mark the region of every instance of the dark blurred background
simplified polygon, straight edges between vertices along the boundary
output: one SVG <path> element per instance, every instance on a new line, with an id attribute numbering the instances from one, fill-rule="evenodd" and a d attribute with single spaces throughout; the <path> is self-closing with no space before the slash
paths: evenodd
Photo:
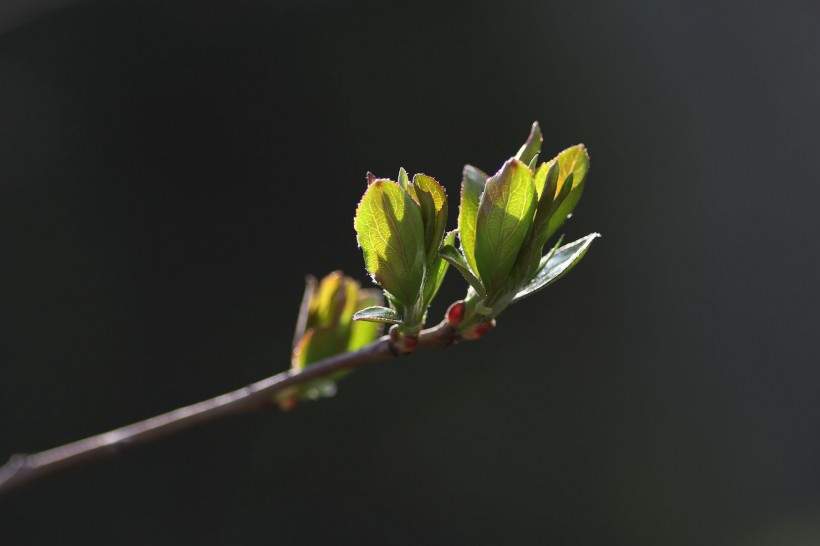
<path id="1" fill-rule="evenodd" d="M 571 240 L 596 230 L 604 233 L 575 272 L 552 288 L 507 310 L 494 333 L 480 342 L 363 369 L 344 381 L 336 398 L 302 406 L 288 415 L 270 412 L 218 423 L 148 446 L 121 458 L 67 472 L 0 500 L 0 543 L 11 545 L 343 544 L 820 545 L 820 380 L 818 326 L 820 119 L 820 3 L 806 0 L 713 3 L 672 1 L 412 3 L 247 0 L 154 2 L 3 0 L 0 17 L 0 455 L 45 449 L 233 389 L 285 369 L 304 276 L 339 268 L 366 281 L 351 222 L 367 170 L 392 178 L 400 166 L 436 176 L 448 189 L 454 226 L 463 163 L 492 171 L 517 150 L 535 119 L 543 124 L 547 155 L 583 141 L 593 156 L 586 194 L 564 231 Z M 465 287 L 452 272 L 431 314 L 435 321 Z"/>

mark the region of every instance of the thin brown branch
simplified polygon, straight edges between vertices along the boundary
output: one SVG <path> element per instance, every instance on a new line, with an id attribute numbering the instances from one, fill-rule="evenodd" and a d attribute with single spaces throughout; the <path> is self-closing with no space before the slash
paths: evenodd
<path id="1" fill-rule="evenodd" d="M 264 409 L 275 406 L 275 395 L 287 388 L 372 362 L 394 358 L 396 353 L 386 335 L 367 346 L 354 352 L 340 354 L 313 364 L 301 370 L 289 370 L 228 393 L 101 434 L 38 453 L 13 455 L 7 463 L 0 468 L 0 496 L 48 475 L 93 461 L 116 456 L 163 437 L 178 433 L 197 425 L 211 422 L 221 418 Z M 453 344 L 457 338 L 455 330 L 445 323 L 421 332 L 418 348 L 445 348 Z"/>

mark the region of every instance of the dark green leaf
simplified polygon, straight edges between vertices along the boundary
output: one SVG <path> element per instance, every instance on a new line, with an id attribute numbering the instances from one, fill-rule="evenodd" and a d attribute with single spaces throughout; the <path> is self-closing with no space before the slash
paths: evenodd
<path id="1" fill-rule="evenodd" d="M 437 293 L 446 274 L 448 267 L 448 262 L 442 259 L 437 253 L 430 268 L 429 267 L 424 289 L 424 305 L 425 309 L 429 306 Z M 442 241 L 442 245 L 447 246 L 452 246 L 455 241 L 456 229 L 448 233 Z"/>
<path id="2" fill-rule="evenodd" d="M 548 286 L 556 281 L 571 270 L 583 257 L 591 244 L 601 234 L 593 233 L 583 238 L 563 246 L 544 258 L 542 265 L 531 282 L 516 294 L 514 301 L 530 295 Z"/>
<path id="3" fill-rule="evenodd" d="M 448 245 L 444 245 L 440 251 L 439 255 L 457 270 L 483 300 L 486 296 L 486 292 L 480 280 L 471 272 L 465 259 L 459 251 L 454 246 Z"/>

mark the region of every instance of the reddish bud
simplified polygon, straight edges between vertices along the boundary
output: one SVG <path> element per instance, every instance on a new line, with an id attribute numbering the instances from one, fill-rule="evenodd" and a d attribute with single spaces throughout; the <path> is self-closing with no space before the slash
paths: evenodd
<path id="1" fill-rule="evenodd" d="M 405 353 L 411 353 L 415 350 L 417 346 L 419 341 L 417 336 L 404 336 L 402 340 L 403 342 L 401 346 L 400 345 L 400 350 Z"/>
<path id="2" fill-rule="evenodd" d="M 403 354 L 409 354 L 414 351 L 418 344 L 418 336 L 415 335 L 401 334 L 398 329 L 398 324 L 391 327 L 389 332 L 390 342 L 396 350 Z"/>
<path id="3" fill-rule="evenodd" d="M 496 323 L 494 318 L 488 322 L 478 323 L 462 333 L 462 338 L 468 340 L 476 340 L 481 338 L 494 327 Z"/>
<path id="4" fill-rule="evenodd" d="M 465 306 L 463 301 L 457 301 L 450 305 L 446 313 L 446 320 L 450 325 L 455 326 L 461 323 L 464 317 L 465 311 Z"/>

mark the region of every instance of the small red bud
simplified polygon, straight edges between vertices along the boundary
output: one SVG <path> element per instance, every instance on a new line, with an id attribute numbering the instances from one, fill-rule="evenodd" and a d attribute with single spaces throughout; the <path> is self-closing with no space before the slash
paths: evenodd
<path id="1" fill-rule="evenodd" d="M 476 340 L 481 338 L 494 327 L 496 323 L 494 318 L 489 321 L 490 322 L 485 322 L 476 324 L 466 331 L 462 333 L 462 338 L 469 340 Z"/>
<path id="2" fill-rule="evenodd" d="M 409 354 L 413 352 L 417 346 L 419 341 L 417 335 L 401 334 L 398 329 L 398 325 L 395 325 L 390 328 L 389 335 L 390 341 L 393 347 L 401 353 L 404 354 Z"/>
<path id="3" fill-rule="evenodd" d="M 405 353 L 411 353 L 415 350 L 417 346 L 419 341 L 417 336 L 404 336 L 402 346 L 399 348 Z"/>
<path id="4" fill-rule="evenodd" d="M 464 317 L 465 311 L 465 306 L 463 301 L 457 301 L 450 305 L 446 313 L 446 320 L 450 325 L 455 326 L 461 323 Z"/>

